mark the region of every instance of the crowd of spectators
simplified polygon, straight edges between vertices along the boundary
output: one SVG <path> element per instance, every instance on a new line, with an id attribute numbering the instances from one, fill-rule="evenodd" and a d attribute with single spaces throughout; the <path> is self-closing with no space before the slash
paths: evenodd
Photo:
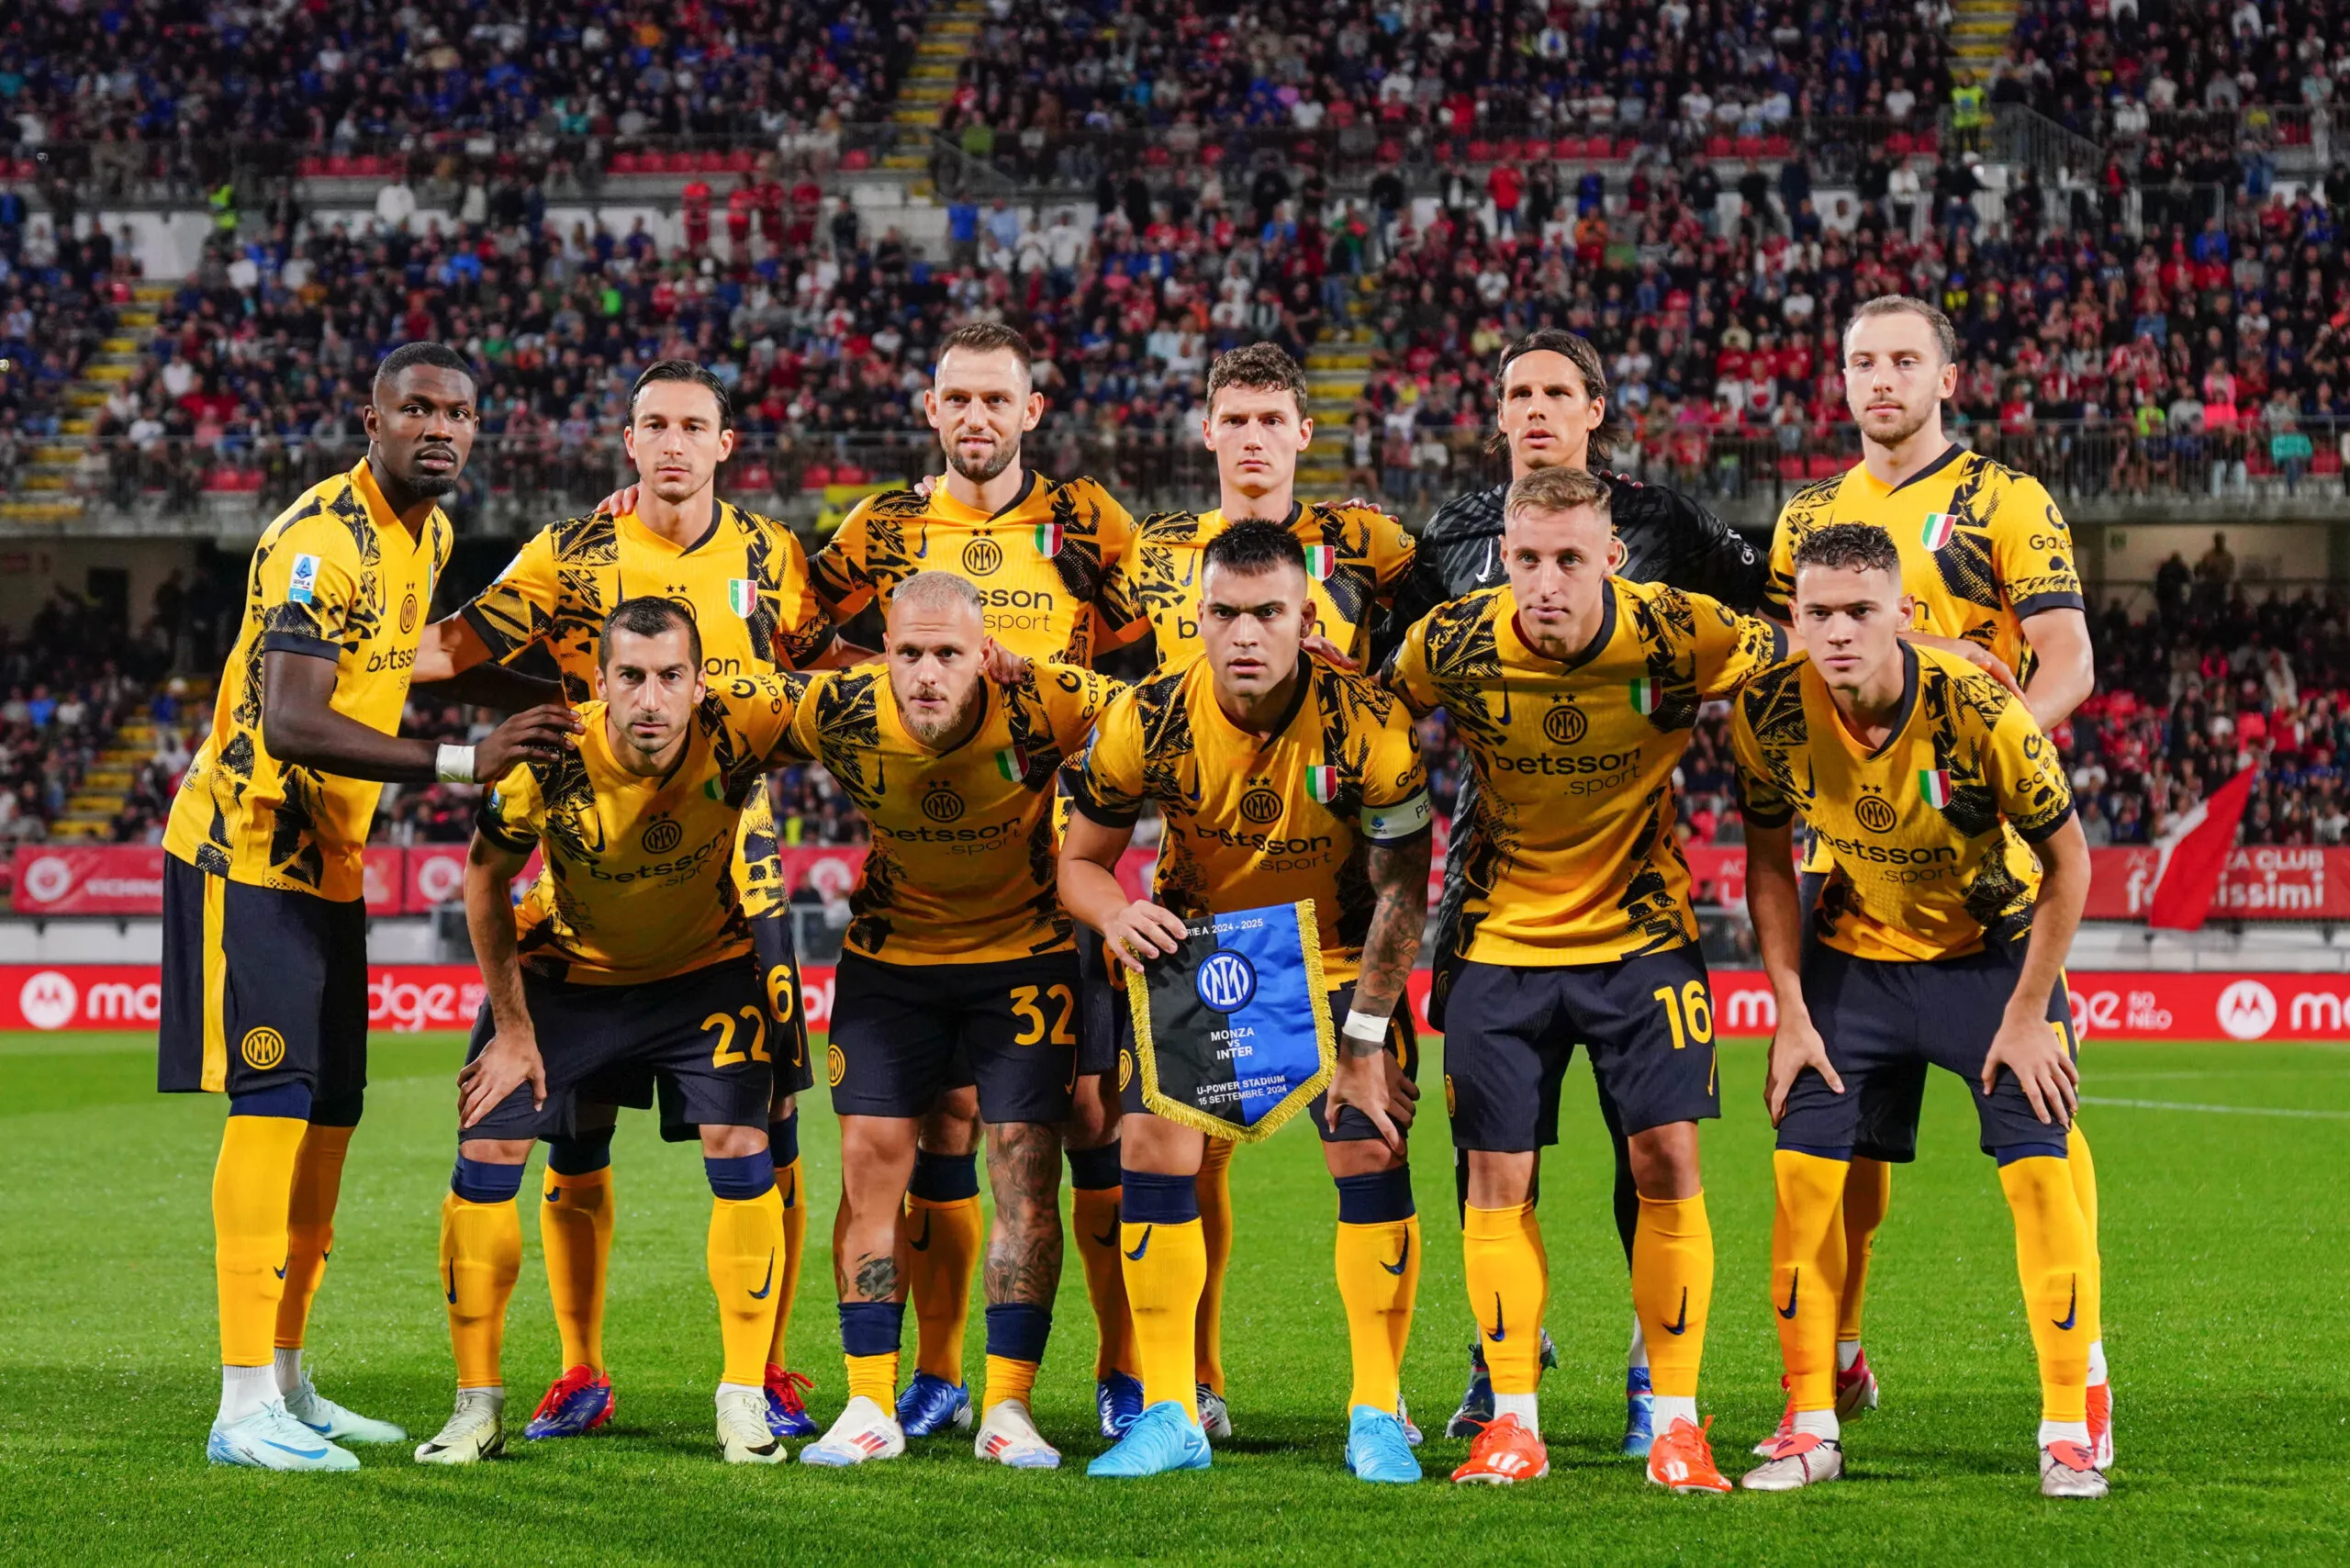
<path id="1" fill-rule="evenodd" d="M 880 118 L 914 52 L 925 7 L 921 0 L 715 0 L 653 10 L 607 0 L 539 8 L 439 0 L 336 6 L 320 0 L 201 6 L 184 0 L 92 0 L 14 6 L 0 31 L 0 161 L 52 143 L 286 141 L 345 151 L 364 142 L 482 132 L 508 139 L 724 135 L 774 139 L 822 118 Z"/>
<path id="2" fill-rule="evenodd" d="M 30 448 L 54 433 L 62 413 L 62 393 L 113 330 L 115 308 L 129 300 L 137 263 L 102 232 L 58 241 L 49 225 L 32 226 L 24 195 L 0 187 L 0 491 L 10 487 Z"/>
<path id="3" fill-rule="evenodd" d="M 2092 140 L 2140 142 L 2177 123 L 2175 117 L 2205 115 L 2231 127 L 2220 155 L 2235 155 L 2234 119 L 2244 108 L 2325 110 L 2350 95 L 2350 44 L 2344 37 L 2344 9 L 2330 0 L 2021 0 L 2010 30 L 2008 57 L 1994 73 L 1992 99 L 2026 104 Z M 2296 134 L 2289 126 L 2260 128 L 2262 139 Z"/>
<path id="4" fill-rule="evenodd" d="M 127 638 L 119 617 L 99 603 L 54 593 L 21 629 L 0 629 L 0 840 L 38 841 L 49 836 L 49 824 L 64 812 L 117 729 L 146 705 L 165 655 L 152 638 Z"/>
<path id="5" fill-rule="evenodd" d="M 1069 176 L 1089 132 L 1146 133 L 1178 160 L 1235 127 L 1304 133 L 1354 132 L 1371 143 L 1407 137 L 1421 147 L 1483 135 L 1678 128 L 1691 140 L 1779 133 L 1797 116 L 1930 114 L 1948 88 L 1945 28 L 1951 12 L 1942 0 L 1843 0 L 1833 6 L 1800 6 L 1790 0 L 1600 0 L 1576 5 L 1462 7 L 1427 0 L 1342 0 L 1309 10 L 1199 0 L 995 0 L 945 119 L 968 152 L 1013 154 L 1029 174 Z"/>

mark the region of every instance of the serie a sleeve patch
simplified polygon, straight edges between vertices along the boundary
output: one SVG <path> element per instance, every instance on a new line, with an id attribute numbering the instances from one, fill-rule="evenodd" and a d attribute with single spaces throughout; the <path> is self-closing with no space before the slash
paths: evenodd
<path id="1" fill-rule="evenodd" d="M 1432 807 L 1428 792 L 1423 789 L 1401 802 L 1384 806 L 1367 806 L 1360 816 L 1360 827 L 1365 837 L 1374 842 L 1385 843 L 1407 840 L 1430 829 L 1432 823 Z"/>

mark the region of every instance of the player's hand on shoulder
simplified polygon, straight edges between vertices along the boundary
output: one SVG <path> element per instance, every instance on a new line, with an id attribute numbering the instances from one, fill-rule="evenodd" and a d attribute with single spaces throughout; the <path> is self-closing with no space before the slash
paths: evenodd
<path id="1" fill-rule="evenodd" d="M 1946 638 L 1905 631 L 1903 635 L 1918 644 L 1933 648 L 1963 658 L 1991 676 L 2012 695 L 2020 700 L 2024 697 L 2023 689 L 2007 664 L 1989 651 L 1964 639 Z"/>
<path id="2" fill-rule="evenodd" d="M 532 1033 L 526 1029 L 500 1029 L 480 1054 L 462 1069 L 458 1076 L 461 1128 L 469 1128 L 506 1100 L 517 1087 L 527 1082 L 531 1088 L 534 1110 L 543 1109 L 546 1089 L 543 1061 Z"/>
<path id="3" fill-rule="evenodd" d="M 1184 921 L 1170 911 L 1147 900 L 1132 901 L 1111 917 L 1102 933 L 1108 951 L 1132 968 L 1152 958 L 1174 955 L 1189 934 Z"/>
<path id="4" fill-rule="evenodd" d="M 477 782 L 493 783 L 506 776 L 517 764 L 557 760 L 571 745 L 582 726 L 575 713 L 565 703 L 547 703 L 509 716 L 476 748 L 475 777 Z"/>
<path id="5" fill-rule="evenodd" d="M 596 509 L 597 513 L 614 517 L 635 512 L 639 495 L 639 486 L 629 485 L 613 492 L 599 501 Z"/>
<path id="6" fill-rule="evenodd" d="M 1359 664 L 1336 644 L 1317 633 L 1310 633 L 1302 638 L 1300 645 L 1303 651 L 1311 656 L 1346 671 L 1354 672 L 1359 670 Z"/>
<path id="7" fill-rule="evenodd" d="M 913 481 L 910 487 L 917 498 L 926 502 L 944 481 L 945 475 L 931 475 L 925 474 Z"/>
<path id="8" fill-rule="evenodd" d="M 1986 1058 L 1980 1083 L 1985 1094 L 1994 1093 L 2001 1069 L 2014 1072 L 2037 1118 L 2045 1125 L 2068 1126 L 2077 1109 L 2078 1070 L 2065 1044 L 2060 1031 L 2043 1019 L 2005 1017 Z"/>
<path id="9" fill-rule="evenodd" d="M 1007 687 L 1017 686 L 1026 679 L 1032 667 L 1029 660 L 1010 651 L 990 638 L 982 658 L 982 668 L 987 678 L 998 685 Z"/>
<path id="10" fill-rule="evenodd" d="M 1845 1092 L 1840 1077 L 1830 1062 L 1822 1038 L 1807 1013 L 1783 1011 L 1773 1037 L 1764 1086 L 1764 1102 L 1774 1126 L 1781 1122 L 1792 1087 L 1806 1070 L 1816 1070 L 1833 1092 L 1840 1094 Z"/>

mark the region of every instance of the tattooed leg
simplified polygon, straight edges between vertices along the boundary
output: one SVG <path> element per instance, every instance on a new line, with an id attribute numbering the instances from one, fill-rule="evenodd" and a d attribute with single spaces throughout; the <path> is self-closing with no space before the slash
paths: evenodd
<path id="1" fill-rule="evenodd" d="M 1058 1287 L 1063 1260 L 1063 1238 L 1058 1200 L 1061 1159 L 1059 1133 L 1054 1126 L 1031 1123 L 1004 1123 L 987 1126 L 988 1170 L 996 1207 L 984 1269 L 985 1297 L 989 1305 L 1024 1304 L 1051 1308 Z"/>
<path id="2" fill-rule="evenodd" d="M 836 1290 L 842 1302 L 903 1301 L 905 1294 L 905 1260 L 901 1254 L 899 1217 L 913 1168 L 917 1123 L 912 1119 L 848 1115 L 840 1117 L 843 1167 L 841 1201 L 833 1235 Z"/>

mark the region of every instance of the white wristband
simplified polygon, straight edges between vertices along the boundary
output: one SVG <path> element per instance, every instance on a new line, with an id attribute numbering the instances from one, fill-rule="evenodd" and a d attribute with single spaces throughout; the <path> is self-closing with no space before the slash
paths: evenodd
<path id="1" fill-rule="evenodd" d="M 438 749 L 436 763 L 436 778 L 444 783 L 471 783 L 476 781 L 475 764 L 476 748 L 472 746 L 443 744 Z"/>
<path id="2" fill-rule="evenodd" d="M 1359 1010 L 1350 1010 L 1343 1025 L 1342 1033 L 1348 1037 L 1372 1043 L 1382 1043 L 1389 1035 L 1391 1021 L 1387 1016 L 1364 1013 Z"/>

